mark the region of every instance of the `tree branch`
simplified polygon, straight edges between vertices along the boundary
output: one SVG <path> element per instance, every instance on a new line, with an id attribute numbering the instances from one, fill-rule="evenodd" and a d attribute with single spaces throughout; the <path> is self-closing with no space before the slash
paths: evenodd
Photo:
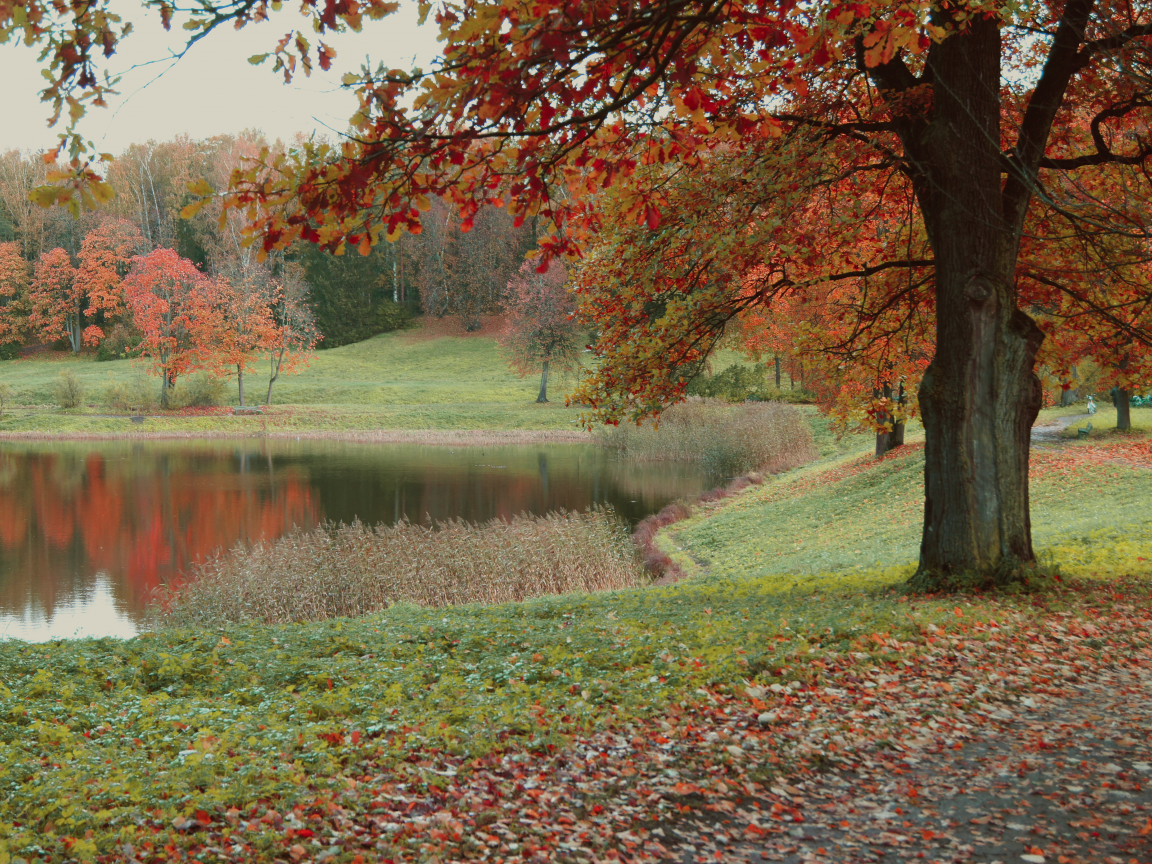
<path id="1" fill-rule="evenodd" d="M 1126 102 L 1101 111 L 1094 116 L 1090 125 L 1090 130 L 1097 152 L 1076 157 L 1058 158 L 1042 158 L 1037 165 L 1039 169 L 1071 170 L 1082 167 L 1106 164 L 1139 164 L 1152 155 L 1152 144 L 1145 145 L 1137 153 L 1129 155 L 1119 155 L 1113 153 L 1103 135 L 1102 124 L 1109 119 L 1122 117 L 1139 108 L 1152 108 L 1152 102 L 1145 98 L 1135 97 Z"/>
<path id="2" fill-rule="evenodd" d="M 1071 79 L 1082 67 L 1078 52 L 1095 0 L 1068 0 L 1059 24 L 1040 78 L 1030 98 L 1010 165 L 1012 169 L 1004 188 L 1003 211 L 1006 221 L 1017 233 L 1021 231 L 1033 190 L 1035 176 L 1054 122 Z"/>

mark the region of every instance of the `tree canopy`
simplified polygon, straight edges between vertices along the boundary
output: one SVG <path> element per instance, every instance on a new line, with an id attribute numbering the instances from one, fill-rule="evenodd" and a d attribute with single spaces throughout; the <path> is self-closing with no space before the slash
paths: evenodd
<path id="1" fill-rule="evenodd" d="M 504 206 L 518 221 L 540 214 L 553 229 L 539 244 L 543 257 L 588 257 L 577 284 L 585 306 L 598 312 L 600 365 L 581 393 L 602 420 L 642 417 L 677 399 L 724 327 L 787 298 L 818 305 L 837 327 L 816 332 L 814 346 L 864 370 L 874 386 L 907 374 L 894 359 L 901 338 L 921 339 L 931 354 L 917 389 L 927 434 L 925 528 L 918 585 L 960 584 L 973 572 L 988 578 L 1025 578 L 1032 562 L 1027 479 L 1029 431 L 1041 401 L 1035 366 L 1047 332 L 1084 332 L 1127 380 L 1145 373 L 1148 337 L 1147 119 L 1152 103 L 1152 11 L 1146 3 L 1096 0 L 998 5 L 984 1 L 798 3 L 793 0 L 606 0 L 580 3 L 460 0 L 435 5 L 444 57 L 428 71 L 367 68 L 345 80 L 361 97 L 348 140 L 263 154 L 232 177 L 227 205 L 250 218 L 252 236 L 267 253 L 300 240 L 367 253 L 378 240 L 417 232 L 434 195 L 454 204 L 466 230 L 484 205 Z M 45 95 L 78 116 L 83 97 L 98 104 L 105 92 L 93 76 L 93 46 L 114 51 L 120 19 L 85 3 L 72 30 L 31 15 L 20 26 L 29 40 L 47 39 L 52 83 Z M 386 15 L 395 4 L 306 0 L 302 8 L 318 34 Z M 187 24 L 199 37 L 227 20 L 241 24 L 267 16 L 265 3 L 243 1 L 195 6 Z M 332 57 L 296 33 L 272 52 L 284 75 Z M 71 202 L 101 189 L 79 160 L 47 200 Z M 179 11 L 159 0 L 153 3 L 167 19 Z"/>

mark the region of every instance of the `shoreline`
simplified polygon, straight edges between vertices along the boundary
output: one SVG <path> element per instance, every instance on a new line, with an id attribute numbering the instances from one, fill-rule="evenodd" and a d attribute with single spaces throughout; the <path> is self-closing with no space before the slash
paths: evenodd
<path id="1" fill-rule="evenodd" d="M 0 442 L 67 441 L 178 440 L 274 439 L 279 440 L 328 440 L 358 443 L 399 444 L 422 444 L 432 446 L 492 446 L 547 443 L 596 443 L 591 432 L 571 430 L 434 430 L 381 429 L 376 430 L 324 431 L 313 430 L 256 432 L 248 431 L 145 431 L 127 430 L 123 432 L 0 432 Z"/>

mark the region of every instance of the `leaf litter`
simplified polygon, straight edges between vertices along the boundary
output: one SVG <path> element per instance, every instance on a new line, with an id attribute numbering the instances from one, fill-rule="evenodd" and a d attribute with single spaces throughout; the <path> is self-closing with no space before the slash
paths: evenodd
<path id="1" fill-rule="evenodd" d="M 4 861 L 204 861 L 362 862 L 539 861 L 583 862 L 714 861 L 856 862 L 885 860 L 1071 862 L 1152 862 L 1152 722 L 1146 710 L 1152 685 L 1152 598 L 1147 580 L 1067 586 L 1038 598 L 963 599 L 941 616 L 939 599 L 904 599 L 903 632 L 860 632 L 848 643 L 813 643 L 778 668 L 755 670 L 736 680 L 704 667 L 694 686 L 655 700 L 654 711 L 609 706 L 595 722 L 582 725 L 538 703 L 490 748 L 450 747 L 426 723 L 368 732 L 348 716 L 310 736 L 333 760 L 326 776 L 308 774 L 288 752 L 278 769 L 287 788 L 250 801 L 230 800 L 203 774 L 173 816 L 137 784 L 120 791 L 135 800 L 95 830 L 76 835 L 51 820 L 35 822 L 35 843 L 1 846 Z M 197 770 L 209 765 L 213 742 L 203 736 L 176 757 Z M 16 841 L 29 810 L 13 822 L 10 803 L 3 810 L 0 836 Z M 575 685 L 577 702 L 596 698 L 587 685 Z M 115 737 L 103 724 L 84 737 Z M 57 770 L 50 749 L 41 770 Z M 85 786 L 78 783 L 75 802 L 82 806 Z"/>

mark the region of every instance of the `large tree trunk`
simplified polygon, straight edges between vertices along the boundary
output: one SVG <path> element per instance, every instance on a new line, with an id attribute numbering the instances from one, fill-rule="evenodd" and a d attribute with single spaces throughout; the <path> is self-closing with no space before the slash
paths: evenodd
<path id="1" fill-rule="evenodd" d="M 1032 320 L 1017 307 L 1013 281 L 1019 236 L 1004 214 L 999 138 L 1000 36 L 995 22 L 975 19 L 965 34 L 948 38 L 930 48 L 936 109 L 932 119 L 908 148 L 923 173 L 914 182 L 936 262 L 936 353 L 921 382 L 919 396 L 926 434 L 925 518 L 919 566 L 913 585 L 928 589 L 1011 579 L 1035 559 L 1031 540 L 1028 493 L 1028 464 L 1031 427 L 1041 405 L 1042 387 L 1032 368 L 1044 335 Z"/>
<path id="2" fill-rule="evenodd" d="M 1131 430 L 1130 395 L 1129 389 L 1119 388 L 1115 402 L 1115 406 L 1117 411 L 1117 417 L 1116 428 L 1119 430 Z"/>
<path id="3" fill-rule="evenodd" d="M 540 389 L 536 403 L 546 403 L 550 400 L 547 399 L 547 382 L 549 370 L 549 363 L 546 359 L 543 363 L 543 368 Z"/>

